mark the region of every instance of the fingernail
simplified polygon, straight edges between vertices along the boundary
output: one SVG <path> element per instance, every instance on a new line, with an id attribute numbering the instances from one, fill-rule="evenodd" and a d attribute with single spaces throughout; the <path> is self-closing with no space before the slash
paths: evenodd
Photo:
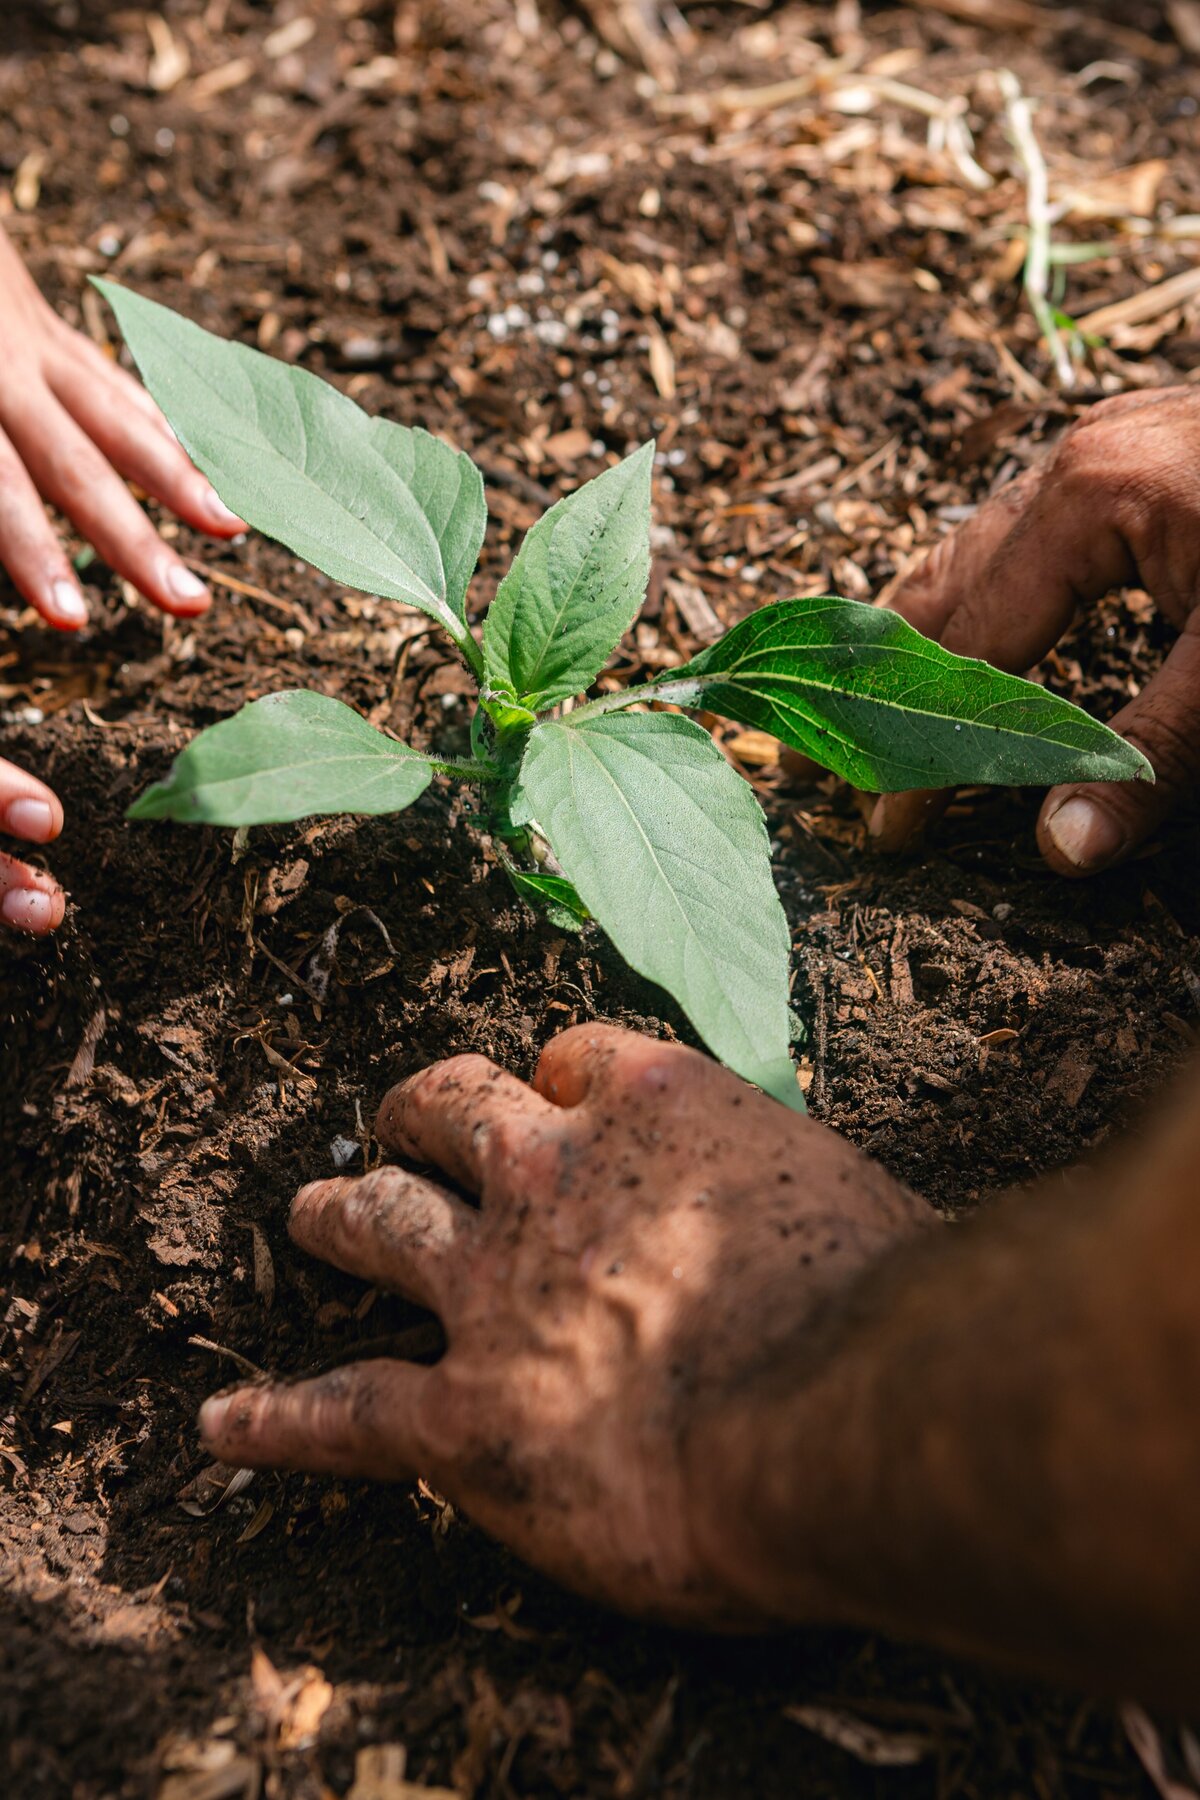
<path id="1" fill-rule="evenodd" d="M 186 603 L 208 602 L 211 598 L 205 583 L 182 563 L 171 561 L 166 566 L 165 585 L 174 599 Z"/>
<path id="2" fill-rule="evenodd" d="M 224 504 L 214 488 L 209 485 L 203 499 L 203 509 L 217 526 L 240 530 L 245 530 L 245 522 L 235 513 Z"/>
<path id="3" fill-rule="evenodd" d="M 200 1408 L 198 1419 L 200 1433 L 203 1438 L 211 1440 L 218 1436 L 225 1421 L 229 1407 L 228 1397 L 213 1396 L 206 1400 Z"/>
<path id="4" fill-rule="evenodd" d="M 59 579 L 53 583 L 51 590 L 52 608 L 57 620 L 76 628 L 86 623 L 89 615 L 86 603 L 78 588 L 69 580 Z"/>
<path id="5" fill-rule="evenodd" d="M 1125 846 L 1125 834 L 1116 819 L 1093 801 L 1080 795 L 1069 799 L 1048 818 L 1045 828 L 1048 838 L 1065 861 L 1080 870 L 1100 867 L 1114 860 Z"/>
<path id="6" fill-rule="evenodd" d="M 50 897 L 42 891 L 16 888 L 7 891 L 0 902 L 0 914 L 6 923 L 17 928 L 37 933 L 44 931 L 49 927 L 52 919 L 52 903 Z"/>
<path id="7" fill-rule="evenodd" d="M 20 798 L 11 802 L 5 813 L 7 828 L 12 835 L 34 841 L 45 841 L 51 834 L 53 823 L 53 814 L 50 805 L 43 801 L 31 798 Z"/>

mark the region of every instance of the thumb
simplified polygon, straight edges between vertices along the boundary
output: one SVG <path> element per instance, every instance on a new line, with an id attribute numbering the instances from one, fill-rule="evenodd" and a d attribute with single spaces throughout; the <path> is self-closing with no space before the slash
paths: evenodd
<path id="1" fill-rule="evenodd" d="M 1076 877 L 1088 876 L 1123 860 L 1147 840 L 1184 798 L 1195 791 L 1200 778 L 1200 611 L 1194 612 L 1161 668 L 1141 693 L 1111 721 L 1112 728 L 1144 752 L 1155 771 L 1156 783 L 1137 782 L 1066 785 L 1050 790 L 1038 820 L 1038 844 L 1049 865 L 1061 874 Z"/>

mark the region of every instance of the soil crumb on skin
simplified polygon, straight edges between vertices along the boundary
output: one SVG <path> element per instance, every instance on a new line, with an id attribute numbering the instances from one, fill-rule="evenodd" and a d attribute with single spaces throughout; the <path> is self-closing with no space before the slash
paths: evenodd
<path id="1" fill-rule="evenodd" d="M 885 1771 L 893 1800 L 937 1790 L 990 1800 L 1148 1793 L 1113 1708 L 871 1638 L 818 1632 L 738 1646 L 640 1629 L 566 1598 L 494 1547 L 433 1492 L 262 1474 L 188 1490 L 204 1469 L 193 1423 L 202 1398 L 253 1368 L 308 1373 L 364 1354 L 437 1355 L 441 1334 L 424 1314 L 299 1255 L 286 1236 L 287 1205 L 302 1182 L 375 1162 L 369 1124 L 390 1084 L 440 1056 L 475 1050 L 526 1076 L 549 1035 L 598 1018 L 687 1038 L 684 1020 L 594 936 L 566 937 L 518 904 L 460 794 L 439 781 L 403 816 L 259 829 L 239 854 L 227 833 L 124 825 L 123 810 L 196 729 L 272 689 L 311 685 L 419 745 L 466 751 L 470 684 L 423 619 L 397 604 L 349 594 L 260 539 L 214 547 L 167 523 L 219 596 L 200 624 L 164 622 L 96 562 L 84 572 L 95 623 L 77 640 L 44 630 L 0 584 L 0 752 L 56 787 L 68 825 L 47 859 L 72 896 L 64 929 L 46 946 L 0 939 L 0 1772 L 25 1800 L 190 1800 L 206 1770 L 230 1770 L 226 1791 L 312 1799 L 347 1792 L 364 1747 L 404 1746 L 409 1778 L 481 1795 L 865 1796 L 879 1793 L 880 1771 L 787 1717 L 787 1707 L 820 1706 L 916 1740 L 918 1762 Z M 433 6 L 178 0 L 153 17 L 101 6 L 10 6 L 0 24 L 0 165 L 28 199 L 3 216 L 35 276 L 65 316 L 103 339 L 111 326 L 81 284 L 96 269 L 333 379 L 370 409 L 437 431 L 481 460 L 493 517 L 473 600 L 484 604 L 522 534 L 551 500 L 655 434 L 655 568 L 645 613 L 611 667 L 620 682 L 652 675 L 764 600 L 834 589 L 864 598 L 1037 452 L 1068 418 L 1002 252 L 1021 215 L 987 72 L 1010 65 L 1033 95 L 1047 157 L 1085 184 L 1135 162 L 1165 161 L 1156 205 L 1186 213 L 1196 190 L 1195 75 L 1157 5 L 1082 8 L 1072 24 L 1006 36 L 939 8 L 688 5 L 659 44 L 664 104 L 604 4 L 444 0 Z M 791 787 L 751 733 L 717 732 L 768 808 L 778 883 L 793 927 L 802 1060 L 812 1108 L 950 1214 L 1098 1148 L 1145 1105 L 1196 1041 L 1200 962 L 1194 819 L 1111 879 L 1069 886 L 1046 875 L 1033 844 L 1036 795 L 962 795 L 919 856 L 873 859 L 852 799 L 832 783 Z M 924 120 L 895 109 L 835 113 L 820 96 L 749 114 L 688 107 L 689 95 L 764 87 L 806 67 L 818 55 L 889 59 L 913 87 L 973 96 L 977 156 L 1002 179 L 978 194 L 927 155 Z M 1096 608 L 1043 671 L 1057 689 L 1109 717 L 1159 663 L 1171 635 L 1140 594 Z M 1179 312 L 1082 370 L 1080 398 L 1194 371 L 1195 331 Z M 1078 314 L 1179 271 L 1187 249 L 1154 241 L 1067 271 Z"/>

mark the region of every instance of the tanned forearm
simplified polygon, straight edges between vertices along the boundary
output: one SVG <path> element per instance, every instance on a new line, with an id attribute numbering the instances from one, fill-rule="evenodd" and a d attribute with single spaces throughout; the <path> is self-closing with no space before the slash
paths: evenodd
<path id="1" fill-rule="evenodd" d="M 1114 1161 L 1001 1203 L 973 1221 L 899 1251 L 865 1278 L 839 1315 L 800 1343 L 791 1366 L 766 1372 L 731 1420 L 726 1409 L 695 1437 L 696 1479 L 727 1481 L 727 1503 L 744 1527 L 708 1547 L 732 1586 L 777 1618 L 857 1623 L 1028 1666 L 1058 1677 L 1193 1704 L 1200 1694 L 1200 1168 L 1200 1070 L 1194 1069 L 1151 1134 Z"/>

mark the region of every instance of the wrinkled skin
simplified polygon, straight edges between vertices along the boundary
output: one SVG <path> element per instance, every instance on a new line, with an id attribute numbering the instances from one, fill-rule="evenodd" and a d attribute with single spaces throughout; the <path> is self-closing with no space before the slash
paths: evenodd
<path id="1" fill-rule="evenodd" d="M 712 1422 L 738 1410 L 745 1383 L 785 1352 L 873 1263 L 933 1225 L 931 1210 L 830 1130 L 787 1111 L 696 1052 L 596 1025 L 567 1031 L 545 1049 L 532 1089 L 478 1056 L 459 1057 L 426 1070 L 387 1095 L 376 1128 L 386 1147 L 437 1167 L 481 1201 L 476 1209 L 433 1180 L 392 1167 L 304 1187 L 292 1207 L 290 1233 L 305 1250 L 437 1311 L 449 1342 L 444 1359 L 429 1369 L 389 1360 L 362 1362 L 303 1383 L 252 1388 L 208 1402 L 200 1419 L 207 1446 L 223 1461 L 402 1479 L 421 1473 L 489 1530 L 564 1583 L 630 1612 L 713 1625 L 753 1622 L 707 1548 L 727 1535 L 703 1469 Z"/>
<path id="2" fill-rule="evenodd" d="M 1194 794 L 1200 760 L 1200 389 L 1192 387 L 1121 396 L 1092 407 L 1065 433 L 1049 456 L 998 493 L 969 522 L 946 538 L 895 590 L 889 604 L 919 630 L 957 653 L 980 657 L 1009 672 L 1022 673 L 1042 660 L 1069 627 L 1077 610 L 1119 587 L 1146 589 L 1181 635 L 1154 678 L 1110 723 L 1149 757 L 1158 781 L 1063 785 L 1048 793 L 1038 820 L 1038 845 L 1051 868 L 1069 877 L 1088 876 L 1125 859 L 1147 841 L 1187 796 Z M 945 791 L 882 796 L 868 826 L 879 849 L 901 849 L 941 810 L 950 794 Z"/>
<path id="3" fill-rule="evenodd" d="M 0 230 L 0 338 L 5 360 L 0 392 L 0 561 L 18 591 L 52 627 L 70 633 L 87 624 L 87 605 L 69 559 L 46 513 L 45 503 L 55 505 L 107 562 L 162 611 L 183 618 L 195 617 L 211 604 L 206 586 L 162 540 L 125 485 L 126 476 L 194 527 L 220 538 L 245 529 L 190 462 L 162 415 L 143 389 L 84 336 L 64 324 L 42 298 L 4 234 Z M 39 936 L 60 925 L 66 901 L 53 879 L 19 858 L 0 852 L 0 924 Z M 61 805 L 45 785 L 0 759 L 0 832 L 36 845 L 52 841 L 64 826 Z"/>

